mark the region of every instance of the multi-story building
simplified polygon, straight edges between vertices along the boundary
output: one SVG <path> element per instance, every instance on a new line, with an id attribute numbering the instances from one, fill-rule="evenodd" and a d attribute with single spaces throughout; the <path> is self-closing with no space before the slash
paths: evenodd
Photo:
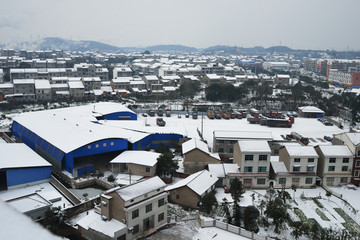
<path id="1" fill-rule="evenodd" d="M 101 87 L 101 79 L 98 77 L 82 77 L 81 80 L 84 86 L 84 90 L 87 91 L 95 90 L 96 89 L 100 89 Z"/>
<path id="2" fill-rule="evenodd" d="M 135 239 L 141 236 L 146 235 L 158 228 L 164 226 L 167 222 L 167 194 L 164 190 L 166 184 L 158 177 L 156 176 L 151 178 L 137 182 L 133 184 L 122 187 L 113 188 L 104 193 L 101 197 L 101 214 L 103 219 L 107 222 L 115 219 L 120 222 L 126 224 L 127 229 L 125 238 L 119 238 L 122 239 Z"/>
<path id="3" fill-rule="evenodd" d="M 352 173 L 351 182 L 357 186 L 359 186 L 360 184 L 360 133 L 341 133 L 337 134 L 334 134 L 333 141 L 332 141 L 334 145 L 345 145 L 349 148 L 352 153 L 354 157 L 352 169 Z"/>
<path id="4" fill-rule="evenodd" d="M 76 99 L 83 99 L 84 95 L 84 86 L 82 82 L 80 81 L 69 81 L 68 83 L 70 95 L 71 98 Z"/>
<path id="5" fill-rule="evenodd" d="M 277 74 L 275 78 L 275 84 L 282 86 L 288 86 L 290 83 L 290 76 L 285 74 Z"/>
<path id="6" fill-rule="evenodd" d="M 4 79 L 3 78 L 3 69 L 0 68 L 0 83 L 3 83 Z"/>
<path id="7" fill-rule="evenodd" d="M 34 80 L 35 84 L 35 88 L 36 100 L 41 101 L 50 101 L 51 99 L 51 86 L 49 80 Z"/>
<path id="8" fill-rule="evenodd" d="M 240 173 L 235 174 L 231 174 L 231 177 L 236 177 L 240 179 L 245 187 L 252 188 L 267 188 L 269 185 L 269 178 L 270 162 L 271 150 L 267 141 L 265 140 L 242 140 L 234 144 L 234 149 L 233 162 L 239 165 Z"/>
<path id="9" fill-rule="evenodd" d="M 325 145 L 321 146 L 322 145 L 314 147 L 319 156 L 317 172 L 319 177 L 321 177 L 324 185 L 329 186 L 337 186 L 341 184 L 347 184 L 351 182 L 353 161 L 353 155 L 347 146 L 343 145 Z"/>
<path id="10" fill-rule="evenodd" d="M 147 89 L 151 89 L 151 86 L 154 84 L 159 84 L 159 78 L 157 76 L 153 75 L 146 75 L 148 76 L 144 76 L 143 79 L 143 80 L 146 84 Z"/>
<path id="11" fill-rule="evenodd" d="M 316 178 L 318 159 L 318 155 L 313 147 L 307 146 L 285 146 L 279 149 L 279 162 L 271 163 L 274 171 L 271 177 L 274 179 L 273 186 L 278 188 L 282 187 L 289 188 L 293 185 L 299 187 L 308 188 L 316 186 Z"/>
<path id="12" fill-rule="evenodd" d="M 212 151 L 214 152 L 218 152 L 221 158 L 224 159 L 228 159 L 233 157 L 234 148 L 234 144 L 238 142 L 236 141 L 243 140 L 260 140 L 273 141 L 273 137 L 271 132 L 265 132 L 243 131 L 233 131 L 219 130 L 215 130 L 213 133 L 213 147 Z"/>
<path id="13" fill-rule="evenodd" d="M 113 69 L 113 78 L 126 77 L 131 77 L 133 73 L 130 67 L 117 67 Z"/>
<path id="14" fill-rule="evenodd" d="M 289 63 L 285 62 L 264 62 L 262 65 L 264 69 L 270 71 L 274 70 L 289 71 L 290 65 Z"/>

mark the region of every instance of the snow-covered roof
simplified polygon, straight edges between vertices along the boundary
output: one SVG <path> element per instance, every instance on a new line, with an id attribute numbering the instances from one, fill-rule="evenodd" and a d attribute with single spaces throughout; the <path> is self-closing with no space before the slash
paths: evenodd
<path id="1" fill-rule="evenodd" d="M 80 81 L 70 81 L 70 78 L 68 84 L 70 89 L 84 89 L 84 86 L 82 82 Z"/>
<path id="2" fill-rule="evenodd" d="M 125 151 L 119 155 L 111 161 L 109 162 L 112 163 L 129 163 L 153 167 L 157 162 L 157 158 L 161 155 L 160 153 L 145 151 Z"/>
<path id="3" fill-rule="evenodd" d="M 1 154 L 0 163 L 0 169 L 16 168 L 37 167 L 51 167 L 51 164 L 44 159 L 26 145 L 22 143 L 18 143 L 16 144 L 0 144 L 0 150 Z"/>
<path id="4" fill-rule="evenodd" d="M 297 108 L 303 112 L 314 113 L 322 113 L 323 115 L 324 111 L 314 106 L 304 106 L 302 107 Z"/>
<path id="5" fill-rule="evenodd" d="M 241 140 L 236 143 L 239 145 L 241 152 L 256 152 L 267 153 L 271 153 L 271 150 L 267 141 L 265 140 Z"/>
<path id="6" fill-rule="evenodd" d="M 220 156 L 219 158 L 218 154 L 214 154 L 210 152 L 209 152 L 207 144 L 200 140 L 195 138 L 192 139 L 187 141 L 182 144 L 182 153 L 185 154 L 195 149 L 198 149 L 203 152 L 219 160 L 220 160 Z"/>
<path id="7" fill-rule="evenodd" d="M 124 128 L 120 125 L 117 127 L 94 123 L 91 121 L 98 121 L 95 117 L 96 114 L 104 115 L 116 112 L 124 111 L 133 112 L 121 104 L 113 103 L 97 103 L 82 106 L 33 112 L 23 113 L 14 118 L 15 121 L 27 128 L 53 145 L 66 153 L 70 152 L 78 148 L 90 143 L 106 139 L 125 139 L 131 142 L 135 142 L 149 135 L 149 134 L 142 132 L 129 130 Z"/>
<path id="8" fill-rule="evenodd" d="M 319 148 L 324 155 L 324 156 L 345 157 L 352 157 L 353 155 L 349 148 L 347 146 L 343 145 L 328 145 L 330 146 L 324 145 L 320 145 Z"/>
<path id="9" fill-rule="evenodd" d="M 51 88 L 49 80 L 35 80 L 35 89 L 51 89 Z"/>
<path id="10" fill-rule="evenodd" d="M 106 221 L 102 220 L 101 215 L 97 213 L 94 211 L 89 211 L 89 214 L 84 217 L 77 222 L 77 225 L 81 226 L 84 229 L 88 230 L 89 228 L 101 233 L 112 238 L 114 238 L 114 233 L 119 231 L 123 229 L 128 227 L 124 223 L 120 222 L 113 218 L 109 221 Z"/>
<path id="11" fill-rule="evenodd" d="M 13 82 L 14 86 L 16 84 L 35 84 L 35 80 L 33 79 L 14 79 Z"/>
<path id="12" fill-rule="evenodd" d="M 228 173 L 239 173 L 239 167 L 237 164 L 223 163 L 221 164 L 208 164 L 208 168 L 210 173 L 215 176 L 219 178 L 225 178 Z"/>
<path id="13" fill-rule="evenodd" d="M 55 235 L 54 235 L 49 231 L 43 227 L 39 224 L 34 222 L 31 218 L 19 212 L 13 208 L 8 204 L 0 200 L 0 223 L 1 227 L 0 236 L 1 239 L 30 239 L 36 237 L 36 239 L 59 240 L 64 239 L 60 237 Z M 18 227 L 21 226 L 21 228 Z"/>
<path id="14" fill-rule="evenodd" d="M 356 146 L 360 144 L 360 133 L 345 133 L 353 144 Z"/>
<path id="15" fill-rule="evenodd" d="M 305 156 L 314 157 L 318 157 L 318 155 L 315 150 L 312 146 L 285 146 L 286 149 L 290 156 L 302 156 L 307 157 Z"/>
<path id="16" fill-rule="evenodd" d="M 212 175 L 209 171 L 205 170 L 203 170 L 192 174 L 186 178 L 179 181 L 174 184 L 169 186 L 164 189 L 167 191 L 171 191 L 171 190 L 186 186 L 193 190 L 196 194 L 201 195 L 204 193 L 215 184 L 218 179 L 216 176 Z"/>
<path id="17" fill-rule="evenodd" d="M 153 75 L 146 75 L 148 76 L 144 76 L 146 80 L 154 81 L 157 80 L 155 81 L 159 80 L 157 76 Z"/>
<path id="18" fill-rule="evenodd" d="M 22 213 L 26 213 L 38 209 L 46 207 L 51 207 L 52 204 L 44 198 L 38 194 L 37 193 L 33 193 L 33 194 L 28 195 L 17 198 L 7 201 L 8 204 L 17 210 Z"/>
<path id="19" fill-rule="evenodd" d="M 133 184 L 122 187 L 117 189 L 116 191 L 119 196 L 125 201 L 127 201 L 135 198 L 139 196 L 144 195 L 155 190 L 165 187 L 167 185 L 157 176 L 150 178 L 137 182 Z M 110 190 L 107 191 L 111 191 L 111 188 Z"/>
<path id="20" fill-rule="evenodd" d="M 271 132 L 250 131 L 240 131 L 220 130 L 216 130 L 212 133 L 214 133 L 214 137 L 217 139 L 255 139 L 274 140 Z"/>
<path id="21" fill-rule="evenodd" d="M 270 162 L 273 169 L 276 174 L 279 173 L 287 173 L 288 171 L 284 163 L 285 162 L 274 162 L 272 161 Z"/>

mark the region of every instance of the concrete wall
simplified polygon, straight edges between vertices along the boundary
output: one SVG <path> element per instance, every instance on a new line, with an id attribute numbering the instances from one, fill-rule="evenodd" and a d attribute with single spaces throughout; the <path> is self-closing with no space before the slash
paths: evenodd
<path id="1" fill-rule="evenodd" d="M 198 203 L 200 199 L 199 200 L 199 195 L 197 194 L 186 186 L 180 188 L 171 190 L 169 196 L 172 202 L 173 202 L 182 206 L 194 208 L 198 208 Z"/>
<path id="2" fill-rule="evenodd" d="M 203 152 L 198 149 L 194 149 L 184 155 L 184 161 L 185 173 L 191 174 L 204 169 L 209 164 L 219 164 L 220 160 L 213 157 Z"/>

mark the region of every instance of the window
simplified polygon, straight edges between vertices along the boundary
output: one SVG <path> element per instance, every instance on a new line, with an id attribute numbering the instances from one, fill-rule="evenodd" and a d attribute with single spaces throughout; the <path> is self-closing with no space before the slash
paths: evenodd
<path id="1" fill-rule="evenodd" d="M 91 145 L 90 146 L 89 144 L 88 149 L 91 149 Z"/>
<path id="2" fill-rule="evenodd" d="M 259 161 L 267 161 L 267 155 L 259 155 Z"/>
<path id="3" fill-rule="evenodd" d="M 308 158 L 308 162 L 314 162 L 314 158 Z"/>
<path id="4" fill-rule="evenodd" d="M 300 180 L 300 178 L 292 178 L 292 183 L 295 184 L 299 184 Z"/>
<path id="5" fill-rule="evenodd" d="M 151 211 L 152 211 L 152 204 L 148 204 L 147 206 L 146 204 L 146 213 L 147 213 Z"/>
<path id="6" fill-rule="evenodd" d="M 132 233 L 133 235 L 138 233 L 139 231 L 139 225 L 135 225 L 133 228 L 133 232 Z"/>
<path id="7" fill-rule="evenodd" d="M 355 170 L 354 175 L 355 177 L 359 177 L 360 173 L 360 171 L 359 170 Z"/>
<path id="8" fill-rule="evenodd" d="M 253 155 L 245 155 L 245 161 L 252 161 L 253 159 Z"/>
<path id="9" fill-rule="evenodd" d="M 137 210 L 132 211 L 132 219 L 134 219 L 138 217 L 139 215 L 139 209 L 135 209 Z"/>
<path id="10" fill-rule="evenodd" d="M 98 148 L 99 148 L 99 144 L 96 144 L 95 147 Z"/>
<path id="11" fill-rule="evenodd" d="M 329 158 L 329 163 L 336 163 L 336 158 Z"/>
<path id="12" fill-rule="evenodd" d="M 326 177 L 326 182 L 329 183 L 333 183 L 334 181 L 334 177 L 328 177 L 327 179 Z"/>
<path id="13" fill-rule="evenodd" d="M 302 166 L 293 166 L 293 172 L 299 172 L 301 167 Z"/>
<path id="14" fill-rule="evenodd" d="M 162 199 L 158 200 L 158 207 L 160 207 L 164 205 L 165 203 L 165 201 L 163 197 Z"/>
<path id="15" fill-rule="evenodd" d="M 356 163 L 356 167 L 360 167 L 360 160 L 357 160 Z"/>
<path id="16" fill-rule="evenodd" d="M 343 158 L 343 163 L 349 163 L 349 158 Z"/>
<path id="17" fill-rule="evenodd" d="M 260 166 L 259 168 L 258 166 L 258 170 L 259 174 L 261 172 L 266 172 L 266 166 Z"/>
<path id="18" fill-rule="evenodd" d="M 305 184 L 312 184 L 313 180 L 313 178 L 306 178 L 305 180 Z"/>
<path id="19" fill-rule="evenodd" d="M 244 185 L 251 185 L 252 183 L 252 179 L 244 179 L 243 181 Z"/>
<path id="20" fill-rule="evenodd" d="M 281 184 L 285 185 L 286 183 L 286 178 L 279 178 L 279 184 Z"/>
<path id="21" fill-rule="evenodd" d="M 329 166 L 328 169 L 329 173 L 331 171 L 335 171 L 335 166 Z"/>
<path id="22" fill-rule="evenodd" d="M 252 172 L 252 167 L 244 167 L 244 172 Z"/>
<path id="23" fill-rule="evenodd" d="M 224 148 L 219 148 L 218 152 L 219 151 L 220 152 L 224 152 Z"/>
<path id="24" fill-rule="evenodd" d="M 266 179 L 264 178 L 258 178 L 257 181 L 257 185 L 265 185 L 266 183 Z"/>
<path id="25" fill-rule="evenodd" d="M 149 173 L 150 172 L 150 168 L 148 167 L 146 167 L 146 172 Z"/>
<path id="26" fill-rule="evenodd" d="M 341 183 L 343 184 L 348 183 L 348 178 L 346 177 L 341 177 L 340 182 Z"/>
<path id="27" fill-rule="evenodd" d="M 162 213 L 158 215 L 158 222 L 160 222 L 164 220 L 164 213 Z"/>
<path id="28" fill-rule="evenodd" d="M 294 158 L 294 162 L 300 162 L 300 158 Z"/>
<path id="29" fill-rule="evenodd" d="M 230 148 L 229 151 L 231 153 L 233 153 L 233 148 Z"/>
<path id="30" fill-rule="evenodd" d="M 107 144 L 105 143 L 103 143 L 103 147 L 106 147 Z"/>
<path id="31" fill-rule="evenodd" d="M 357 155 L 358 156 L 360 156 L 360 150 L 358 150 Z"/>
<path id="32" fill-rule="evenodd" d="M 113 146 L 114 144 L 114 142 L 111 142 L 110 145 Z"/>
<path id="33" fill-rule="evenodd" d="M 344 172 L 348 171 L 348 166 L 342 166 L 342 172 Z"/>
<path id="34" fill-rule="evenodd" d="M 313 172 L 314 170 L 314 166 L 307 166 L 307 172 Z"/>

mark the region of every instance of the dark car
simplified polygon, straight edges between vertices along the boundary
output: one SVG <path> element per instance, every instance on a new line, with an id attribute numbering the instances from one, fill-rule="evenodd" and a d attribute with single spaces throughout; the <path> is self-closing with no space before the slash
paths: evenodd
<path id="1" fill-rule="evenodd" d="M 155 111 L 153 110 L 149 110 L 148 113 L 149 116 L 154 117 L 155 115 Z"/>
<path id="2" fill-rule="evenodd" d="M 165 126 L 166 122 L 162 119 L 164 118 L 157 118 L 156 121 L 157 125 L 160 126 Z"/>

